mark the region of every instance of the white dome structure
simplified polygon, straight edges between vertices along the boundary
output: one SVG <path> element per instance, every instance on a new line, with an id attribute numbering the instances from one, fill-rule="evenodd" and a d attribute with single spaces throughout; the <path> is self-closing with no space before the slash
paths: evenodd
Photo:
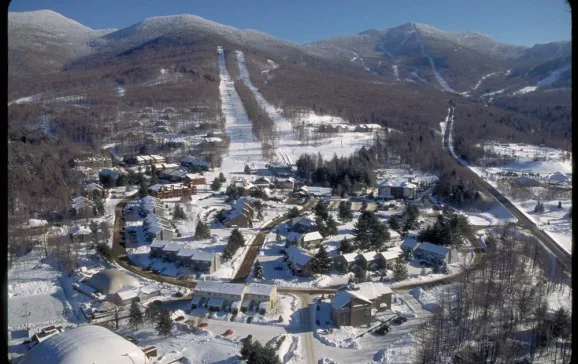
<path id="1" fill-rule="evenodd" d="M 100 292 L 105 295 L 113 294 L 128 286 L 139 287 L 140 285 L 139 281 L 135 278 L 117 269 L 108 269 L 99 272 L 91 277 L 86 283 Z"/>
<path id="2" fill-rule="evenodd" d="M 49 338 L 38 344 L 22 357 L 20 364 L 79 364 L 83 363 L 90 364 L 147 364 L 147 357 L 141 349 L 129 341 L 103 327 L 91 325 L 71 329 Z"/>

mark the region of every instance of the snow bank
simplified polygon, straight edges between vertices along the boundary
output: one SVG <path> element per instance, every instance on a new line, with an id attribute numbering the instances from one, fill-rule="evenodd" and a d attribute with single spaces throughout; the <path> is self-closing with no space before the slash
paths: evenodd
<path id="1" fill-rule="evenodd" d="M 423 309 L 432 312 L 432 313 L 437 311 L 439 307 L 437 303 L 436 298 L 431 294 L 423 290 L 420 286 L 409 291 L 410 294 L 422 305 Z"/>
<path id="2" fill-rule="evenodd" d="M 379 350 L 373 357 L 373 361 L 379 363 L 389 363 L 393 364 L 412 363 L 415 361 L 416 353 L 416 349 L 418 343 L 414 336 L 410 334 L 407 334 L 389 344 L 387 348 Z"/>

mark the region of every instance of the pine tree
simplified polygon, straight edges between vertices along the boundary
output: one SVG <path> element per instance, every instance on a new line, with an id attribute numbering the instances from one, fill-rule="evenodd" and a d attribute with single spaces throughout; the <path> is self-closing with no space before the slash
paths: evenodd
<path id="1" fill-rule="evenodd" d="M 195 239 L 198 240 L 208 239 L 211 237 L 210 230 L 207 224 L 201 220 L 199 215 L 198 220 L 198 221 L 195 232 Z"/>
<path id="2" fill-rule="evenodd" d="M 173 322 L 170 315 L 170 311 L 168 310 L 161 310 L 157 318 L 157 323 L 155 328 L 159 336 L 168 336 L 171 332 L 173 326 Z"/>
<path id="3" fill-rule="evenodd" d="M 345 254 L 353 252 L 355 249 L 354 245 L 351 243 L 352 242 L 345 237 L 344 237 L 340 243 L 340 245 L 339 250 L 343 253 L 341 254 Z"/>
<path id="4" fill-rule="evenodd" d="M 218 177 L 219 181 L 222 183 L 226 182 L 226 178 L 222 172 L 221 171 Z"/>
<path id="5" fill-rule="evenodd" d="M 331 258 L 326 250 L 324 245 L 321 245 L 317 253 L 312 259 L 311 263 L 312 271 L 317 274 L 323 274 L 327 273 L 332 270 L 333 264 Z"/>
<path id="6" fill-rule="evenodd" d="M 400 262 L 396 263 L 394 267 L 393 274 L 394 279 L 399 282 L 404 280 L 408 278 L 408 271 L 407 267 L 405 263 L 400 261 Z"/>
<path id="7" fill-rule="evenodd" d="M 327 205 L 324 201 L 321 200 L 320 199 L 314 209 L 315 215 L 316 217 L 320 218 L 325 221 L 328 217 L 329 215 Z"/>
<path id="8" fill-rule="evenodd" d="M 210 187 L 212 191 L 216 191 L 215 192 L 220 190 L 222 185 L 221 181 L 216 177 L 211 184 Z"/>
<path id="9" fill-rule="evenodd" d="M 441 264 L 436 260 L 433 262 L 432 273 L 437 274 L 441 273 Z"/>
<path id="10" fill-rule="evenodd" d="M 139 195 L 140 197 L 144 197 L 148 195 L 148 186 L 146 182 L 142 176 L 141 176 L 140 180 Z"/>
<path id="11" fill-rule="evenodd" d="M 92 234 L 94 243 L 97 244 L 99 243 L 98 234 L 99 227 L 97 222 L 92 220 L 89 226 L 90 229 Z"/>
<path id="12" fill-rule="evenodd" d="M 355 277 L 357 278 L 357 282 L 362 283 L 360 282 L 365 282 L 367 275 L 367 271 L 360 267 L 355 271 Z"/>
<path id="13" fill-rule="evenodd" d="M 325 238 L 330 235 L 326 224 L 323 219 L 322 219 L 319 217 L 317 217 L 315 221 L 317 228 L 322 237 Z"/>
<path id="14" fill-rule="evenodd" d="M 338 217 L 341 221 L 346 222 L 351 221 L 353 218 L 353 213 L 351 209 L 351 203 L 348 201 L 342 201 L 339 203 L 338 212 Z"/>
<path id="15" fill-rule="evenodd" d="M 261 263 L 257 260 L 254 267 L 254 278 L 257 279 L 262 280 L 264 277 L 264 271 Z"/>
<path id="16" fill-rule="evenodd" d="M 367 210 L 368 205 L 366 201 L 363 201 L 360 210 L 362 212 Z"/>
<path id="17" fill-rule="evenodd" d="M 388 224 L 390 228 L 391 229 L 395 231 L 400 231 L 400 227 L 401 228 L 398 220 L 395 216 L 391 216 L 388 220 Z"/>
<path id="18" fill-rule="evenodd" d="M 562 207 L 562 203 L 563 202 L 559 201 L 558 206 L 559 209 L 563 208 Z"/>
<path id="19" fill-rule="evenodd" d="M 405 249 L 404 252 L 404 256 L 406 261 L 412 261 L 414 260 L 414 256 L 413 251 L 412 249 Z"/>
<path id="20" fill-rule="evenodd" d="M 144 317 L 146 321 L 152 323 L 156 323 L 159 312 L 157 304 L 151 303 L 149 304 L 148 304 L 145 310 Z"/>
<path id="21" fill-rule="evenodd" d="M 276 240 L 278 243 L 281 239 L 281 236 L 280 229 L 278 226 L 276 229 Z"/>
<path id="22" fill-rule="evenodd" d="M 253 346 L 252 335 L 248 335 L 247 337 L 241 340 L 243 345 L 240 351 L 241 357 L 246 363 L 249 358 L 249 356 L 253 350 Z"/>
<path id="23" fill-rule="evenodd" d="M 287 214 L 287 218 L 291 219 L 299 216 L 300 212 L 298 208 L 295 206 L 289 210 Z"/>
<path id="24" fill-rule="evenodd" d="M 184 220 L 187 218 L 186 214 L 184 210 L 180 204 L 175 204 L 175 206 L 173 214 L 173 219 L 178 220 Z"/>
<path id="25" fill-rule="evenodd" d="M 390 235 L 385 226 L 379 220 L 373 212 L 369 211 L 364 211 L 360 216 L 354 227 L 353 232 L 356 237 L 355 241 L 358 248 L 365 251 L 369 249 L 378 251 L 382 249 L 385 243 L 390 239 Z"/>
<path id="26" fill-rule="evenodd" d="M 138 326 L 143 323 L 144 319 L 143 314 L 141 310 L 139 305 L 136 300 L 133 300 L 133 301 L 130 306 L 129 317 L 129 322 L 130 326 L 134 329 L 138 329 Z"/>
<path id="27" fill-rule="evenodd" d="M 262 221 L 264 218 L 263 214 L 262 209 L 259 209 L 257 212 L 257 220 Z"/>
<path id="28" fill-rule="evenodd" d="M 441 265 L 440 268 L 440 272 L 444 274 L 449 274 L 449 268 L 446 261 L 444 260 Z"/>
<path id="29" fill-rule="evenodd" d="M 222 257 L 223 261 L 228 261 L 232 258 L 234 254 L 232 251 L 231 247 L 228 245 L 226 245 L 223 252 Z"/>
<path id="30" fill-rule="evenodd" d="M 326 223 L 327 231 L 330 236 L 334 236 L 338 235 L 339 231 L 338 228 L 337 223 L 333 217 L 332 215 L 329 215 L 326 221 Z"/>
<path id="31" fill-rule="evenodd" d="M 251 174 L 251 171 L 249 165 L 245 165 L 244 172 L 246 174 Z"/>

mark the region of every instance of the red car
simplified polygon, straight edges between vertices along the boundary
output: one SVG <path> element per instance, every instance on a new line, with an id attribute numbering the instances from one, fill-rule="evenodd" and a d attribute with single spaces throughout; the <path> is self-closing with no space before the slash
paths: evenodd
<path id="1" fill-rule="evenodd" d="M 222 335 L 227 336 L 229 336 L 233 334 L 233 331 L 230 329 L 229 329 Z"/>
<path id="2" fill-rule="evenodd" d="M 208 323 L 207 322 L 203 322 L 199 324 L 199 327 L 203 328 L 208 326 Z"/>

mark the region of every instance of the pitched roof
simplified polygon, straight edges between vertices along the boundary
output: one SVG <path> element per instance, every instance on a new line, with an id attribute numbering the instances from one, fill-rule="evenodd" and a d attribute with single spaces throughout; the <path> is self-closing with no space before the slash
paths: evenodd
<path id="1" fill-rule="evenodd" d="M 356 298 L 368 304 L 372 304 L 371 300 L 358 293 L 354 291 L 348 291 L 340 291 L 332 298 L 331 303 L 332 307 L 336 309 L 340 309 L 349 304 L 352 298 Z"/>
<path id="2" fill-rule="evenodd" d="M 306 242 L 323 239 L 322 235 L 317 231 L 313 231 L 315 232 L 310 232 L 303 235 L 303 241 Z"/>
<path id="3" fill-rule="evenodd" d="M 355 252 L 350 253 L 343 254 L 340 256 L 347 261 L 349 263 L 355 262 L 359 254 Z"/>
<path id="4" fill-rule="evenodd" d="M 265 296 L 270 296 L 272 293 L 276 288 L 276 286 L 266 284 L 250 283 L 246 292 L 246 294 L 251 294 Z"/>
<path id="5" fill-rule="evenodd" d="M 355 285 L 355 287 L 360 289 L 352 291 L 357 293 L 366 298 L 370 300 L 373 300 L 383 295 L 392 293 L 391 288 L 383 283 L 375 282 L 366 282 Z"/>
<path id="6" fill-rule="evenodd" d="M 215 254 L 214 253 L 204 252 L 197 250 L 193 256 L 192 259 L 198 261 L 205 261 L 212 262 L 213 258 Z"/>
<path id="7" fill-rule="evenodd" d="M 427 243 L 423 243 L 415 250 L 422 250 L 441 255 L 446 255 L 450 250 L 449 248 L 438 245 L 431 244 L 432 243 Z"/>
<path id="8" fill-rule="evenodd" d="M 302 266 L 308 263 L 313 257 L 303 250 L 294 245 L 290 245 L 286 250 L 287 253 L 289 258 L 290 259 L 296 264 L 300 266 Z"/>
<path id="9" fill-rule="evenodd" d="M 240 296 L 244 294 L 244 293 L 247 288 L 247 286 L 243 284 L 226 283 L 211 281 L 202 281 L 198 282 L 194 289 L 194 292 L 214 293 L 234 295 Z"/>

